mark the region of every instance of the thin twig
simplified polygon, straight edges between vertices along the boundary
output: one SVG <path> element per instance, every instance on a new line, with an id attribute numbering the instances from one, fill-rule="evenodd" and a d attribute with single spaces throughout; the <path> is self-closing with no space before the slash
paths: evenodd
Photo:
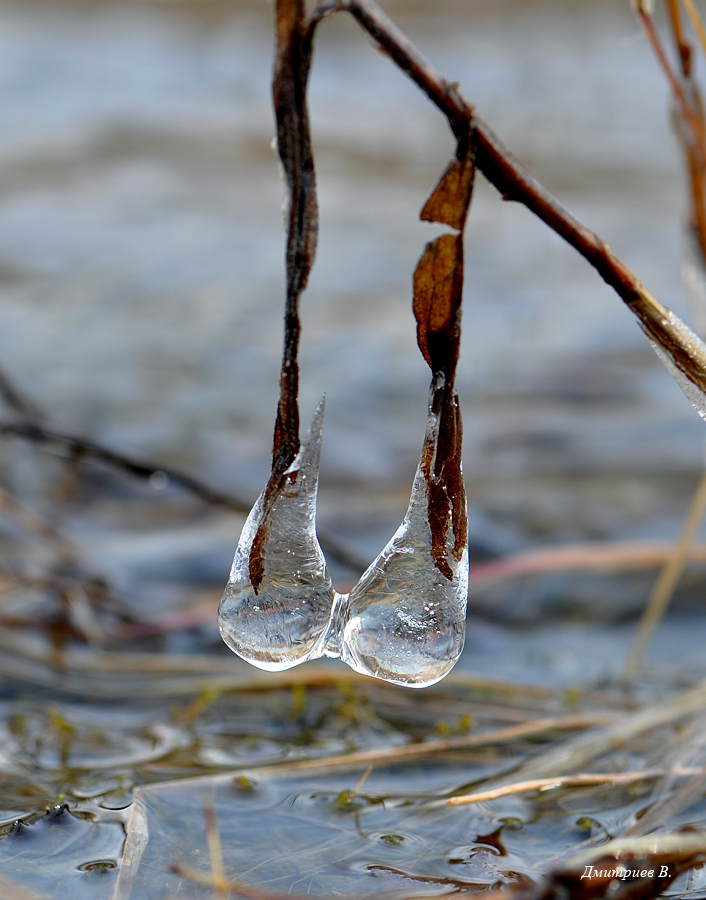
<path id="1" fill-rule="evenodd" d="M 671 88 L 675 107 L 675 130 L 680 141 L 690 183 L 691 223 L 698 239 L 702 266 L 706 264 L 706 125 L 700 93 L 693 75 L 691 46 L 682 29 L 677 0 L 668 0 L 669 15 L 673 38 L 681 64 L 681 81 L 671 67 L 649 11 L 643 9 L 638 12 L 638 17 L 659 64 Z"/>
<path id="2" fill-rule="evenodd" d="M 192 476 L 171 467 L 145 460 L 140 460 L 84 437 L 58 430 L 52 429 L 37 422 L 21 421 L 0 421 L 0 435 L 19 437 L 45 448 L 56 448 L 69 456 L 98 461 L 142 479 L 149 479 L 156 475 L 163 475 L 170 481 L 211 504 L 222 505 L 241 513 L 247 513 L 253 505 L 241 497 L 212 488 Z"/>
<path id="3" fill-rule="evenodd" d="M 638 15 L 644 31 L 667 80 L 674 96 L 685 115 L 689 117 L 693 115 L 681 84 L 670 64 L 656 31 L 652 17 L 648 12 L 640 11 Z"/>
<path id="4" fill-rule="evenodd" d="M 122 453 L 90 439 L 47 427 L 37 422 L 23 421 L 0 421 L 0 435 L 19 437 L 45 449 L 55 448 L 72 458 L 91 459 L 141 479 L 149 479 L 156 475 L 165 476 L 168 480 L 210 504 L 219 505 L 240 513 L 248 513 L 252 506 L 252 502 L 238 495 L 213 488 L 193 476 L 161 463 L 138 459 Z M 345 545 L 335 536 L 319 528 L 318 535 L 322 547 L 329 556 L 353 571 L 362 571 L 368 563 L 361 555 Z"/>

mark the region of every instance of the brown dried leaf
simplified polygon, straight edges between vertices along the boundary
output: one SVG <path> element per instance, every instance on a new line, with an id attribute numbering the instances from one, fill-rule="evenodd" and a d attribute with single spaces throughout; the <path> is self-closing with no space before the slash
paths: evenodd
<path id="1" fill-rule="evenodd" d="M 460 159 L 452 159 L 420 213 L 420 220 L 443 224 L 460 231 L 463 230 L 471 198 L 475 172 L 475 167 L 470 150 Z"/>
<path id="2" fill-rule="evenodd" d="M 457 360 L 460 330 L 458 313 L 462 297 L 463 271 L 463 241 L 460 235 L 443 235 L 428 244 L 417 266 L 414 277 L 413 310 L 417 324 L 417 342 L 424 358 L 434 372 L 441 371 L 452 374 Z"/>

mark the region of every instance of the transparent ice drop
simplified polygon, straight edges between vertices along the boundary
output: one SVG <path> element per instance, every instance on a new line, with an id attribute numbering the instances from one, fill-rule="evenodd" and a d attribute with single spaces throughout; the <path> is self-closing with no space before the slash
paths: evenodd
<path id="1" fill-rule="evenodd" d="M 219 605 L 218 624 L 223 640 L 237 654 L 255 666 L 272 671 L 283 670 L 322 655 L 334 599 L 334 592 L 323 554 L 316 537 L 315 520 L 319 462 L 324 413 L 323 399 L 315 412 L 310 430 L 296 457 L 286 472 L 271 509 L 267 534 L 263 549 L 262 579 L 256 590 L 250 578 L 250 557 L 252 545 L 265 513 L 265 490 L 258 498 L 244 525 L 236 551 L 228 583 Z"/>
<path id="2" fill-rule="evenodd" d="M 338 650 L 342 659 L 356 671 L 387 681 L 412 687 L 426 687 L 442 679 L 457 661 L 464 644 L 468 580 L 468 558 L 467 541 L 455 549 L 453 529 L 450 521 L 445 555 L 453 577 L 449 580 L 438 568 L 432 555 L 432 537 L 428 517 L 428 489 L 421 461 L 414 480 L 409 506 L 403 522 L 376 560 L 371 564 L 347 598 L 340 598 Z M 438 447 L 439 417 L 430 406 L 425 447 Z M 326 655 L 335 655 L 330 640 Z M 462 515 L 465 520 L 465 496 Z"/>
<path id="3" fill-rule="evenodd" d="M 670 353 L 648 335 L 650 342 L 655 352 L 701 417 L 706 420 L 706 396 L 701 388 L 695 384 L 683 373 Z M 669 309 L 664 317 L 671 328 L 678 336 L 693 358 L 702 361 L 706 361 L 706 347 L 701 339 Z"/>

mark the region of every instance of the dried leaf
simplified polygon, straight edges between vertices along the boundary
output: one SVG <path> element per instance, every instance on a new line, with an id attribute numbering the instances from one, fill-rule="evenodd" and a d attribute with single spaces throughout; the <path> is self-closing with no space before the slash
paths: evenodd
<path id="1" fill-rule="evenodd" d="M 417 324 L 417 341 L 423 356 L 433 372 L 453 373 L 458 355 L 458 343 L 460 338 L 459 313 L 462 296 L 463 272 L 463 243 L 461 235 L 443 235 L 427 245 L 415 271 L 414 284 L 413 310 Z"/>
<path id="2" fill-rule="evenodd" d="M 470 150 L 461 157 L 451 161 L 424 206 L 420 214 L 420 220 L 443 224 L 460 231 L 463 230 L 471 198 L 475 172 L 475 167 Z"/>

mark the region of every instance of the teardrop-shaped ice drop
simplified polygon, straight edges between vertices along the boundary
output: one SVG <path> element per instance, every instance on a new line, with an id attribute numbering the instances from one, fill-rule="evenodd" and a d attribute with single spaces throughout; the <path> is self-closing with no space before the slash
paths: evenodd
<path id="1" fill-rule="evenodd" d="M 249 515 L 241 533 L 228 582 L 219 606 L 218 623 L 224 642 L 238 655 L 259 668 L 276 671 L 286 669 L 321 654 L 334 598 L 331 580 L 316 536 L 315 519 L 319 461 L 324 413 L 323 399 L 316 411 L 308 435 L 274 495 L 268 501 L 264 490 Z M 261 578 L 256 588 L 251 579 L 251 550 L 261 525 L 260 544 L 261 561 L 260 570 Z"/>
<path id="2" fill-rule="evenodd" d="M 448 568 L 444 574 L 433 557 L 431 528 L 429 522 L 429 489 L 421 461 L 415 477 L 408 510 L 402 524 L 379 556 L 363 575 L 349 596 L 340 643 L 340 657 L 355 670 L 387 681 L 412 687 L 424 687 L 436 683 L 449 672 L 460 655 L 464 643 L 468 580 L 468 556 L 465 521 L 465 495 L 456 499 L 463 506 L 457 519 L 458 536 L 454 535 L 451 511 L 449 516 L 445 558 Z M 439 417 L 430 407 L 425 448 L 438 449 Z"/>

